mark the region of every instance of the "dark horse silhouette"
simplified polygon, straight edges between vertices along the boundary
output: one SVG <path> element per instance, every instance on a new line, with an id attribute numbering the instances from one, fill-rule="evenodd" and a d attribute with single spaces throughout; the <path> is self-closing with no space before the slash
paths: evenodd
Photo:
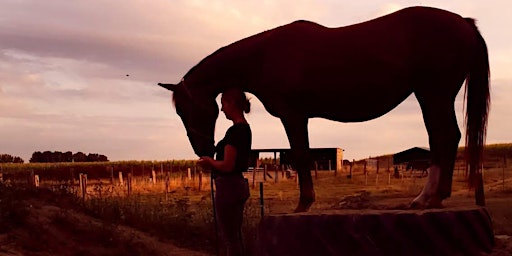
<path id="1" fill-rule="evenodd" d="M 307 211 L 315 200 L 315 195 L 309 165 L 308 118 L 319 117 L 342 122 L 361 122 L 376 118 L 390 111 L 413 93 L 419 102 L 428 134 L 432 158 L 428 179 L 420 195 L 412 201 L 412 207 L 442 207 L 441 202 L 451 195 L 452 177 L 457 148 L 461 135 L 457 123 L 454 107 L 455 97 L 466 80 L 466 142 L 471 184 L 479 184 L 481 156 L 485 139 L 489 104 L 489 63 L 486 45 L 473 20 L 439 9 L 423 7 L 412 7 L 359 24 L 337 28 L 329 28 L 307 21 L 297 21 L 241 40 L 220 49 L 205 58 L 190 70 L 178 84 L 158 84 L 172 91 L 175 107 L 185 126 L 191 144 L 197 156 L 212 156 L 214 152 L 214 129 L 219 110 L 215 100 L 218 94 L 231 87 L 237 87 L 253 94 L 261 101 L 268 112 L 282 121 L 289 140 L 294 167 L 298 170 L 300 189 L 300 199 L 296 211 Z M 477 204 L 484 205 L 483 194 L 477 200 Z"/>

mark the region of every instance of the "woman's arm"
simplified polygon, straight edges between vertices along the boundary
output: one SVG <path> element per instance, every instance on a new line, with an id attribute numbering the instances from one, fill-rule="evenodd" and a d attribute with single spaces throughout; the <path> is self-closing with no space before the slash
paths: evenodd
<path id="1" fill-rule="evenodd" d="M 234 171 L 237 151 L 235 147 L 231 145 L 227 144 L 224 148 L 224 159 L 222 160 L 214 160 L 213 158 L 209 157 L 201 157 L 198 162 L 197 164 L 204 168 L 212 168 L 221 172 L 230 172 Z"/>

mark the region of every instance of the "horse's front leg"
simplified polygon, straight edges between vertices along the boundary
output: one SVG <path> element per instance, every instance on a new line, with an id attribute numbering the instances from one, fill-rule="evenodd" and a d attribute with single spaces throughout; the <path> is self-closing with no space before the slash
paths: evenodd
<path id="1" fill-rule="evenodd" d="M 315 200 L 315 194 L 310 169 L 311 161 L 307 126 L 308 122 L 307 118 L 296 118 L 280 118 L 283 124 L 288 137 L 291 149 L 291 158 L 293 167 L 297 170 L 300 190 L 300 199 L 295 212 L 307 212 Z"/>

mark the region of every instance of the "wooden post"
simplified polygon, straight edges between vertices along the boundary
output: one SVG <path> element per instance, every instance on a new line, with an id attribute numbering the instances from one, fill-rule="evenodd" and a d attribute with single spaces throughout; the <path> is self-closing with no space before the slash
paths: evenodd
<path id="1" fill-rule="evenodd" d="M 87 189 L 87 174 L 80 173 L 79 176 L 80 192 L 81 190 L 82 200 L 86 201 Z"/>
<path id="2" fill-rule="evenodd" d="M 153 185 L 156 185 L 156 174 L 155 170 L 152 170 L 152 181 Z"/>
<path id="3" fill-rule="evenodd" d="M 365 185 L 367 185 L 368 181 L 368 174 L 365 170 L 364 175 L 365 173 Z M 366 168 L 366 165 L 365 166 Z"/>
<path id="4" fill-rule="evenodd" d="M 390 185 L 391 181 L 391 172 L 388 172 L 388 185 Z"/>
<path id="5" fill-rule="evenodd" d="M 267 166 L 265 163 L 264 167 L 263 176 L 264 179 L 263 179 L 266 183 L 267 177 L 266 178 L 267 175 Z"/>
<path id="6" fill-rule="evenodd" d="M 191 174 L 191 168 L 187 168 L 187 174 L 188 180 L 191 180 L 192 179 Z"/>
<path id="7" fill-rule="evenodd" d="M 355 163 L 355 159 L 353 159 L 352 163 L 350 163 L 349 177 L 351 180 L 352 176 L 352 172 L 353 166 Z"/>
<path id="8" fill-rule="evenodd" d="M 169 193 L 170 187 L 170 172 L 167 172 L 165 176 L 165 192 L 168 193 Z"/>
<path id="9" fill-rule="evenodd" d="M 127 180 L 127 192 L 128 196 L 130 196 L 132 192 L 132 173 L 128 173 Z"/>
<path id="10" fill-rule="evenodd" d="M 257 167 L 254 167 L 253 170 L 253 177 L 252 188 L 255 189 L 255 180 Z"/>
<path id="11" fill-rule="evenodd" d="M 329 159 L 328 164 L 329 171 L 331 171 L 331 159 L 330 161 Z"/>
<path id="12" fill-rule="evenodd" d="M 34 187 L 38 188 L 40 183 L 39 176 L 40 175 L 34 175 Z"/>
<path id="13" fill-rule="evenodd" d="M 122 187 L 124 184 L 123 180 L 123 176 L 122 172 L 119 172 L 118 174 L 119 178 L 119 182 Z"/>
<path id="14" fill-rule="evenodd" d="M 376 185 L 378 185 L 379 179 L 379 175 L 377 171 L 376 176 Z"/>
<path id="15" fill-rule="evenodd" d="M 110 184 L 113 185 L 114 183 L 114 182 L 113 167 L 111 166 L 107 168 L 110 170 Z"/>

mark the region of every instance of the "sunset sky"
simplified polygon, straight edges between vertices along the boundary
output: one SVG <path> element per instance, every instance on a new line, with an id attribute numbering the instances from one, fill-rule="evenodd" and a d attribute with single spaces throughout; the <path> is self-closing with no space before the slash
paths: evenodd
<path id="1" fill-rule="evenodd" d="M 280 1 L 254 0 L 239 1 L 231 0 L 96 0 L 80 1 L 58 0 L 0 0 L 0 154 L 9 154 L 21 157 L 27 162 L 34 151 L 66 151 L 104 154 L 111 160 L 143 160 L 196 159 L 188 140 L 185 130 L 171 103 L 171 93 L 157 86 L 158 82 L 177 83 L 189 69 L 217 49 L 240 39 L 299 19 L 310 20 L 329 27 L 344 26 L 374 18 L 405 7 L 418 5 L 442 8 L 477 20 L 477 24 L 488 46 L 490 56 L 492 101 L 487 144 L 512 142 L 512 69 L 512 2 L 505 0 L 478 1 L 474 0 L 405 1 L 284 0 Z M 310 120 L 310 143 L 312 147 L 337 147 L 345 149 L 345 159 L 356 159 L 397 152 L 415 146 L 428 147 L 428 139 L 417 100 L 412 95 L 394 110 L 378 119 L 362 123 L 340 123 L 319 119 Z M 254 96 L 252 112 L 247 116 L 253 131 L 253 148 L 285 148 L 289 146 L 284 130 L 278 119 L 269 115 Z M 230 124 L 221 114 L 217 123 L 216 141 L 222 138 Z M 456 103 L 459 125 L 462 129 L 463 89 Z"/>

